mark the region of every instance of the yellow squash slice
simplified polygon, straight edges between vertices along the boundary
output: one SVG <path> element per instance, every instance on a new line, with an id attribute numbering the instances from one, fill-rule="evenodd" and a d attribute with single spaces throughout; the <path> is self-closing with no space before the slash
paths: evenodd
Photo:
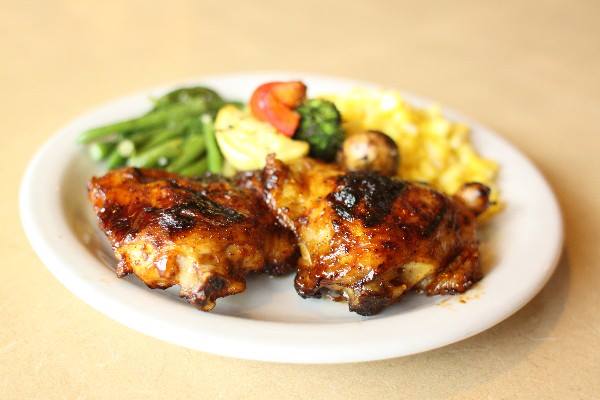
<path id="1" fill-rule="evenodd" d="M 309 143 L 302 141 L 294 140 L 281 134 L 272 126 L 255 118 L 246 110 L 241 110 L 234 106 L 225 106 L 218 112 L 215 123 L 216 138 L 222 153 L 229 164 L 239 171 L 260 169 L 264 167 L 266 156 L 271 153 L 275 153 L 277 158 L 284 162 L 289 162 L 307 155 L 309 151 Z"/>

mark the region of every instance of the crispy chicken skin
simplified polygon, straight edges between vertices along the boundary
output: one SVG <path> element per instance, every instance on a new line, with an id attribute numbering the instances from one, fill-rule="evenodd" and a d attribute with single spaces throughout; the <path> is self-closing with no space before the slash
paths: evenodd
<path id="1" fill-rule="evenodd" d="M 489 188 L 477 183 L 467 184 L 456 196 L 448 197 L 423 184 L 412 183 L 367 172 L 345 172 L 337 165 L 325 164 L 308 158 L 286 165 L 270 156 L 262 175 L 262 188 L 266 202 L 276 214 L 281 223 L 292 230 L 298 238 L 301 255 L 295 280 L 295 288 L 302 297 L 319 297 L 325 294 L 336 296 L 343 295 L 348 301 L 350 310 L 362 315 L 372 315 L 398 300 L 406 291 L 413 289 L 425 292 L 429 295 L 462 293 L 481 277 L 478 243 L 476 236 L 476 215 L 487 208 Z"/>
<path id="2" fill-rule="evenodd" d="M 245 289 L 245 277 L 248 273 L 264 271 L 274 275 L 286 273 L 295 267 L 298 256 L 296 241 L 292 233 L 278 223 L 255 190 L 240 187 L 236 182 L 214 177 L 203 180 L 188 179 L 164 171 L 126 168 L 109 172 L 101 177 L 92 178 L 87 189 L 102 228 L 111 242 L 118 260 L 117 275 L 121 277 L 133 272 L 150 288 L 167 288 L 173 285 L 180 285 L 180 295 L 204 311 L 213 309 L 216 299 L 241 292 Z"/>

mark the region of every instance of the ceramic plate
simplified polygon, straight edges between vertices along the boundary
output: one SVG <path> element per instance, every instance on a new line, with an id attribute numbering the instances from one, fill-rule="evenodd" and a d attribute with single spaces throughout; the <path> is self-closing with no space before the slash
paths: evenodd
<path id="1" fill-rule="evenodd" d="M 91 176 L 103 173 L 74 140 L 85 129 L 142 113 L 150 107 L 149 99 L 177 86 L 203 84 L 214 88 L 227 98 L 247 99 L 256 86 L 266 81 L 300 79 L 307 83 L 311 95 L 335 92 L 358 86 L 374 86 L 367 83 L 298 73 L 257 73 L 219 76 L 190 81 L 150 90 L 111 102 L 72 121 L 52 137 L 33 158 L 23 179 L 20 196 L 21 218 L 28 238 L 43 263 L 72 292 L 97 310 L 135 330 L 172 343 L 207 352 L 234 357 L 268 361 L 302 363 L 330 363 L 363 361 L 390 358 L 426 351 L 464 339 L 491 327 L 511 315 L 529 301 L 545 284 L 555 268 L 562 247 L 562 222 L 558 204 L 546 181 L 530 161 L 498 135 L 478 124 L 449 110 L 444 111 L 449 118 L 467 123 L 472 127 L 472 138 L 478 151 L 501 164 L 499 185 L 508 206 L 482 232 L 485 278 L 464 295 L 437 297 L 409 294 L 399 303 L 372 317 L 364 317 L 348 312 L 347 304 L 317 299 L 302 300 L 293 289 L 293 277 L 275 278 L 261 276 L 250 278 L 245 293 L 218 300 L 216 308 L 210 313 L 201 312 L 177 297 L 176 287 L 165 291 L 148 289 L 133 277 L 117 279 L 114 272 L 115 261 L 108 242 L 98 227 L 86 196 L 86 184 Z M 426 100 L 405 93 L 409 101 L 418 105 L 430 104 Z"/>

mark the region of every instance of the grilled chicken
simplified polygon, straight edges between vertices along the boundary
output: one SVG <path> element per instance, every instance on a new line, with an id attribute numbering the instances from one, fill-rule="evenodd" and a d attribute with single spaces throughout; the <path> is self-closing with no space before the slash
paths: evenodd
<path id="1" fill-rule="evenodd" d="M 298 238 L 301 255 L 295 280 L 295 288 L 302 297 L 343 296 L 348 300 L 350 310 L 362 315 L 372 315 L 396 301 L 408 290 L 413 289 L 429 294 L 451 294 L 463 292 L 481 277 L 478 243 L 476 236 L 476 216 L 487 208 L 489 188 L 477 183 L 467 184 L 454 197 L 448 197 L 423 184 L 407 182 L 369 172 L 345 172 L 337 166 L 308 159 L 302 159 L 288 166 L 270 156 L 264 170 L 261 182 L 265 200 L 281 223 L 293 231 Z"/>
<path id="2" fill-rule="evenodd" d="M 89 196 L 102 227 L 111 242 L 118 260 L 117 275 L 121 277 L 133 272 L 150 288 L 167 288 L 173 285 L 180 285 L 180 295 L 204 311 L 213 309 L 216 299 L 241 292 L 245 289 L 245 275 L 263 271 L 275 275 L 286 273 L 295 267 L 298 256 L 296 241 L 292 233 L 279 225 L 256 191 L 241 187 L 234 182 L 219 178 L 197 180 L 185 178 L 163 171 L 126 168 L 112 171 L 101 177 L 92 179 L 89 185 Z"/>

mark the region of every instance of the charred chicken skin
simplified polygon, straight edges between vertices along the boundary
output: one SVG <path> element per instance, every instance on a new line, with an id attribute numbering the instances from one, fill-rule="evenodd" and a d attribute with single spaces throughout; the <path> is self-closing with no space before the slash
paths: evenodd
<path id="1" fill-rule="evenodd" d="M 199 180 L 185 178 L 164 171 L 124 168 L 93 179 L 89 182 L 88 192 L 101 226 L 111 242 L 118 260 L 117 275 L 121 277 L 133 273 L 151 288 L 167 288 L 173 285 L 180 285 L 180 295 L 204 311 L 213 309 L 216 299 L 241 292 L 245 289 L 245 275 L 263 271 L 275 275 L 283 274 L 295 268 L 298 255 L 296 240 L 291 232 L 280 225 L 255 191 L 222 178 Z"/>
<path id="2" fill-rule="evenodd" d="M 293 231 L 298 239 L 301 256 L 295 281 L 295 288 L 302 297 L 343 296 L 348 300 L 350 310 L 362 315 L 372 315 L 398 300 L 407 290 L 414 289 L 430 295 L 462 293 L 481 278 L 478 242 L 476 235 L 476 216 L 487 208 L 489 188 L 477 183 L 467 184 L 454 196 L 448 197 L 423 184 L 407 182 L 369 172 L 345 172 L 338 166 L 306 158 L 287 165 L 270 156 L 263 172 L 261 182 L 265 200 L 281 223 Z"/>

